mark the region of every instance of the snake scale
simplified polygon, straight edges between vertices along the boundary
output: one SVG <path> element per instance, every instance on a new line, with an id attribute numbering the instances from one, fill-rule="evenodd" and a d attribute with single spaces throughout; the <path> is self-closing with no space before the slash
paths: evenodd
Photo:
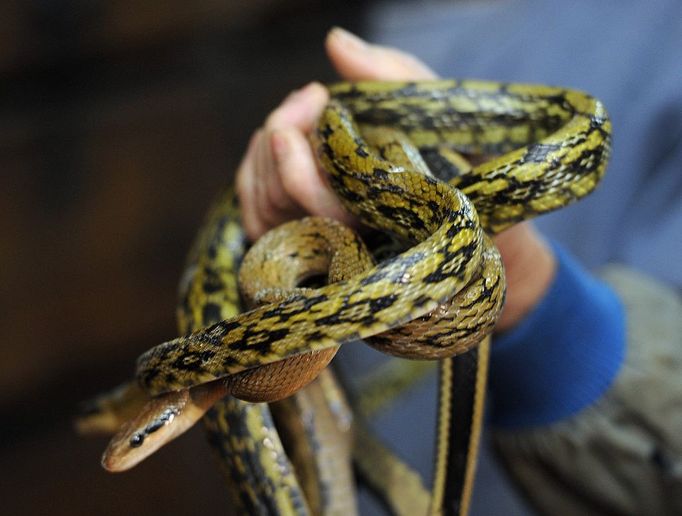
<path id="1" fill-rule="evenodd" d="M 186 405 L 196 412 L 186 427 L 204 414 L 209 436 L 222 457 L 235 494 L 245 511 L 262 514 L 304 514 L 311 510 L 307 488 L 297 482 L 267 405 L 246 403 L 226 394 L 260 402 L 285 397 L 312 380 L 313 385 L 334 380 L 314 379 L 342 343 L 365 339 L 381 350 L 403 357 L 442 359 L 441 403 L 448 407 L 440 423 L 439 446 L 431 513 L 465 514 L 482 408 L 488 338 L 504 300 L 504 276 L 499 256 L 490 238 L 516 223 L 562 207 L 590 193 L 602 178 L 609 153 L 611 125 L 602 103 L 587 94 L 562 88 L 478 81 L 439 80 L 393 83 L 376 82 L 340 83 L 330 87 L 331 98 L 312 136 L 319 162 L 346 208 L 374 230 L 391 234 L 409 244 L 403 252 L 375 264 L 360 255 L 363 244 L 344 232 L 329 238 L 355 257 L 349 273 L 330 274 L 330 283 L 317 288 L 267 285 L 250 297 L 257 306 L 240 315 L 236 270 L 245 249 L 234 195 L 226 194 L 212 210 L 192 252 L 181 285 L 179 324 L 183 336 L 150 349 L 137 360 L 137 387 L 127 386 L 115 397 L 100 398 L 98 406 L 120 414 L 144 393 L 152 398 L 152 417 L 127 426 L 113 455 L 139 448 L 180 415 Z M 460 413 L 475 428 L 452 439 L 451 418 Z M 322 394 L 337 409 L 328 416 L 344 427 L 343 403 Z M 326 257 L 326 269 L 347 269 L 350 258 L 335 264 L 333 257 Z M 481 164 L 470 168 L 462 155 L 487 157 Z M 453 383 L 470 391 L 458 400 Z M 461 493 L 451 493 L 455 476 Z M 324 232 L 305 228 L 309 235 Z M 453 369 L 474 374 L 452 374 Z"/>

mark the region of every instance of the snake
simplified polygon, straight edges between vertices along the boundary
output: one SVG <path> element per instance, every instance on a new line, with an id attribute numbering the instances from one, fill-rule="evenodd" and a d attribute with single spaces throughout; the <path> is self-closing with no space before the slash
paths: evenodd
<path id="1" fill-rule="evenodd" d="M 169 423 L 180 419 L 187 428 L 202 417 L 236 484 L 235 493 L 253 513 L 305 514 L 307 509 L 302 487 L 292 477 L 293 467 L 280 461 L 283 445 L 269 429 L 266 436 L 253 437 L 253 428 L 275 428 L 265 405 L 239 401 L 269 401 L 289 396 L 317 378 L 340 345 L 364 340 L 381 350 L 401 357 L 438 359 L 442 365 L 435 482 L 429 511 L 433 514 L 466 514 L 480 429 L 489 337 L 504 300 L 504 275 L 501 260 L 490 238 L 515 224 L 568 205 L 593 191 L 603 176 L 609 156 L 611 124 L 602 102 L 585 93 L 560 87 L 451 79 L 413 82 L 346 82 L 329 86 L 330 98 L 311 137 L 319 163 L 346 209 L 375 231 L 392 234 L 407 246 L 401 253 L 373 264 L 367 261 L 359 238 L 340 233 L 330 238 L 362 264 L 317 288 L 267 288 L 252 296 L 253 308 L 240 314 L 235 271 L 246 245 L 238 225 L 238 203 L 233 193 L 225 194 L 210 213 L 191 254 L 181 285 L 179 324 L 182 336 L 154 347 L 138 357 L 136 372 L 137 387 L 124 388 L 124 392 L 140 388 L 151 400 L 143 418 L 124 425 L 110 458 L 143 448 L 147 454 L 186 428 Z M 269 492 L 258 493 L 248 486 L 250 475 L 267 477 Z M 247 441 L 252 444 L 249 467 L 234 450 Z M 469 421 L 468 431 L 452 432 L 453 419 Z M 485 156 L 481 163 L 471 167 L 462 156 Z M 268 441 L 269 459 L 258 448 Z M 154 441 L 168 427 L 171 437 Z"/>

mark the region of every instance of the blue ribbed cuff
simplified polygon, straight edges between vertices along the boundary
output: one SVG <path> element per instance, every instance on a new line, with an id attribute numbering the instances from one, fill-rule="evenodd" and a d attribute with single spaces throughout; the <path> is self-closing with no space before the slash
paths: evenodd
<path id="1" fill-rule="evenodd" d="M 589 274 L 566 252 L 558 246 L 552 245 L 558 264 L 556 275 L 543 299 L 519 325 L 512 330 L 493 339 L 490 367 L 491 424 L 500 428 L 515 429 L 546 425 L 573 415 L 594 402 L 605 392 L 617 375 L 625 355 L 625 317 L 623 307 L 619 299 L 609 287 Z"/>

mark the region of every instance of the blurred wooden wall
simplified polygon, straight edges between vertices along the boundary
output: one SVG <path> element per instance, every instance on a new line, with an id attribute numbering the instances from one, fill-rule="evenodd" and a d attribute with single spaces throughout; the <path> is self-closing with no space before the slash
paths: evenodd
<path id="1" fill-rule="evenodd" d="M 87 514 L 226 513 L 218 473 L 200 432 L 196 432 L 128 475 L 110 476 L 97 465 L 105 440 L 82 441 L 71 432 L 71 418 L 79 401 L 124 379 L 131 373 L 135 357 L 143 350 L 175 335 L 175 290 L 187 249 L 213 194 L 229 180 L 251 132 L 284 94 L 310 80 L 333 78 L 322 51 L 323 34 L 335 23 L 358 30 L 362 11 L 348 2 L 254 0 L 136 1 L 128 0 L 4 0 L 0 5 L 0 326 L 2 331 L 0 390 L 0 489 L 6 514 Z"/>

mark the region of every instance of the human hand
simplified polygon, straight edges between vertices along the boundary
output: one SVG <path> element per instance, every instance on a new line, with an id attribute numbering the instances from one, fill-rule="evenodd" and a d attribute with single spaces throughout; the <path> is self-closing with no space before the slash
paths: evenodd
<path id="1" fill-rule="evenodd" d="M 347 224 L 354 224 L 354 218 L 344 209 L 317 166 L 314 153 L 308 142 L 307 135 L 313 128 L 328 99 L 328 93 L 321 84 L 313 82 L 300 90 L 293 92 L 269 115 L 264 124 L 252 137 L 245 155 L 237 171 L 236 184 L 242 207 L 242 222 L 248 237 L 255 240 L 268 230 L 286 221 L 309 214 L 332 217 Z M 496 237 L 495 242 L 501 252 L 507 276 L 507 297 L 504 309 L 497 326 L 498 332 L 510 329 L 534 307 L 546 291 L 553 277 L 556 266 L 554 256 L 544 241 L 529 223 L 517 225 Z M 424 80 L 436 78 L 436 74 L 413 56 L 391 48 L 372 45 L 341 29 L 335 28 L 328 34 L 325 44 L 330 61 L 341 77 L 347 80 Z"/>
<path id="2" fill-rule="evenodd" d="M 307 138 L 328 100 L 327 90 L 319 83 L 313 82 L 301 89 L 293 92 L 268 116 L 263 126 L 252 137 L 246 153 L 237 171 L 236 184 L 242 207 L 242 222 L 248 237 L 254 241 L 268 230 L 283 222 L 309 214 L 331 217 L 352 224 L 353 217 L 344 210 L 335 194 L 331 191 L 316 164 L 316 160 Z M 396 50 L 368 44 L 344 30 L 335 28 L 328 35 L 325 44 L 331 63 L 343 78 L 349 80 L 409 80 L 434 78 L 435 74 L 425 65 L 411 56 Z"/>

